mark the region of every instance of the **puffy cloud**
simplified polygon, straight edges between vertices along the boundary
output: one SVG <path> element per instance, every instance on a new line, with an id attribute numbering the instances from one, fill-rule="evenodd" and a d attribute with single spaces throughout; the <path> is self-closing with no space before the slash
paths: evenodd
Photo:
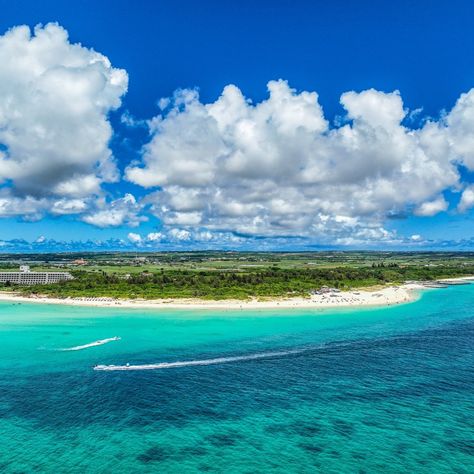
<path id="1" fill-rule="evenodd" d="M 142 242 L 142 238 L 140 234 L 134 233 L 128 233 L 128 236 L 127 236 L 130 242 L 134 243 L 138 243 Z"/>
<path id="2" fill-rule="evenodd" d="M 471 89 L 470 91 L 461 95 L 451 112 L 447 115 L 446 120 L 448 139 L 451 146 L 457 155 L 470 170 L 474 170 L 474 89 Z"/>
<path id="3" fill-rule="evenodd" d="M 164 239 L 165 237 L 163 233 L 159 232 L 152 232 L 154 233 L 149 233 L 147 236 L 147 241 L 152 242 L 158 242 Z"/>
<path id="4" fill-rule="evenodd" d="M 139 215 L 142 210 L 142 205 L 137 201 L 133 195 L 127 193 L 124 197 L 111 201 L 106 200 L 105 198 L 99 199 L 92 204 L 90 204 L 91 210 L 88 214 L 83 215 L 81 219 L 85 222 L 100 227 L 114 227 L 124 225 L 134 227 L 138 226 L 141 222 L 146 221 L 147 217 Z"/>
<path id="5" fill-rule="evenodd" d="M 128 167 L 125 174 L 129 181 L 147 188 L 160 187 L 145 198 L 153 213 L 167 226 L 200 227 L 212 231 L 227 231 L 252 235 L 296 235 L 327 239 L 340 239 L 365 232 L 367 238 L 385 238 L 383 224 L 387 216 L 413 211 L 417 215 L 432 215 L 446 210 L 448 206 L 441 193 L 447 189 L 457 189 L 460 185 L 459 163 L 474 168 L 474 150 L 471 164 L 470 151 L 474 149 L 469 140 L 474 140 L 474 91 L 462 95 L 452 110 L 438 121 L 427 120 L 421 128 L 411 129 L 403 124 L 408 115 L 399 92 L 385 93 L 371 89 L 358 93 L 351 90 L 340 97 L 347 114 L 340 126 L 330 128 L 315 92 L 296 92 L 283 80 L 268 83 L 269 98 L 253 105 L 236 86 L 228 85 L 214 103 L 202 104 L 195 90 L 177 91 L 163 114 L 150 121 L 151 141 L 144 147 L 142 162 Z"/>
<path id="6" fill-rule="evenodd" d="M 191 233 L 185 229 L 171 228 L 168 233 L 169 237 L 173 240 L 182 241 L 187 241 L 191 239 Z"/>
<path id="7" fill-rule="evenodd" d="M 210 241 L 214 239 L 218 236 L 208 231 L 204 231 L 200 232 L 197 232 L 194 237 L 197 241 L 200 241 L 205 242 Z"/>
<path id="8" fill-rule="evenodd" d="M 380 127 L 386 130 L 397 128 L 407 113 L 403 108 L 403 104 L 398 90 L 388 94 L 371 89 L 358 93 L 352 91 L 344 93 L 341 97 L 341 103 L 347 111 L 347 118 L 356 120 L 370 124 L 372 128 Z"/>
<path id="9" fill-rule="evenodd" d="M 420 205 L 414 210 L 414 214 L 420 216 L 432 216 L 437 214 L 440 212 L 444 211 L 448 208 L 448 204 L 442 195 L 441 196 L 431 201 L 425 202 Z"/>
<path id="10" fill-rule="evenodd" d="M 470 185 L 462 193 L 460 201 L 458 205 L 458 209 L 461 213 L 466 211 L 474 206 L 474 185 Z"/>
<path id="11" fill-rule="evenodd" d="M 29 196 L 23 198 L 11 195 L 10 189 L 0 189 L 0 217 L 11 217 L 20 215 L 24 220 L 33 221 L 40 219 L 43 212 L 47 210 L 49 206 L 49 202 L 44 198 L 40 198 L 40 199 Z"/>
<path id="12" fill-rule="evenodd" d="M 78 214 L 82 213 L 86 210 L 88 206 L 86 200 L 80 199 L 69 199 L 63 198 L 58 200 L 54 200 L 50 209 L 51 213 L 56 215 L 73 214 Z"/>
<path id="13" fill-rule="evenodd" d="M 254 239 L 238 237 L 231 233 L 213 232 L 198 229 L 194 230 L 189 230 L 177 227 L 164 227 L 160 232 L 151 232 L 144 236 L 138 233 L 130 232 L 127 236 L 129 242 L 133 245 L 141 249 L 148 248 L 153 249 L 159 244 L 160 248 L 170 249 L 177 248 L 205 248 L 210 245 L 219 248 L 223 245 L 228 247 L 248 243 Z"/>
<path id="14" fill-rule="evenodd" d="M 101 194 L 101 184 L 105 182 L 116 182 L 119 177 L 113 157 L 108 145 L 112 134 L 112 129 L 107 117 L 108 113 L 121 105 L 121 97 L 127 90 L 128 77 L 124 70 L 113 68 L 108 58 L 93 50 L 69 42 L 67 31 L 58 25 L 51 23 L 45 26 L 37 26 L 32 33 L 28 26 L 13 27 L 0 38 L 0 182 L 11 201 L 16 202 L 17 215 L 31 215 L 24 208 L 33 209 L 39 215 L 50 211 L 56 214 L 75 214 L 85 211 L 87 204 L 86 198 Z"/>

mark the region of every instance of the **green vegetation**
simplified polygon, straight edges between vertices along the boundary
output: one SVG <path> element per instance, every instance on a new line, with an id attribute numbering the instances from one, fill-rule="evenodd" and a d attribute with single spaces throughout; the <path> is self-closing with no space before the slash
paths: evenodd
<path id="1" fill-rule="evenodd" d="M 26 262 L 32 266 L 32 270 L 61 269 L 72 272 L 76 279 L 56 284 L 15 288 L 25 294 L 40 294 L 57 297 L 106 297 L 155 299 L 168 298 L 245 299 L 251 297 L 304 296 L 324 286 L 338 288 L 342 290 L 403 282 L 413 280 L 429 281 L 450 277 L 474 275 L 474 253 L 338 252 L 284 253 L 193 252 L 188 253 L 122 254 L 52 255 L 4 256 L 0 256 L 0 266 L 11 271 L 13 265 Z M 85 265 L 73 264 L 79 257 L 87 260 Z"/>

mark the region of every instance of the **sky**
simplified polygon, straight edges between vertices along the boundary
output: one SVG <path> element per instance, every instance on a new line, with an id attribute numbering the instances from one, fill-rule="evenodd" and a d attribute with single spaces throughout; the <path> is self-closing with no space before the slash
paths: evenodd
<path id="1" fill-rule="evenodd" d="M 0 1 L 0 251 L 143 250 L 239 249 L 250 250 L 378 249 L 423 249 L 470 250 L 474 248 L 474 33 L 471 23 L 474 7 L 470 1 L 252 1 L 48 1 Z"/>

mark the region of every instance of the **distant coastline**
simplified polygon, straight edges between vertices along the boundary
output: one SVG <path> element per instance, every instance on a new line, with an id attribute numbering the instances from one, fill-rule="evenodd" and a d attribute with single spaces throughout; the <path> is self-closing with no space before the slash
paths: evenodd
<path id="1" fill-rule="evenodd" d="M 193 298 L 188 299 L 183 298 L 147 300 L 141 299 L 87 298 L 57 298 L 37 296 L 23 296 L 10 292 L 0 292 L 0 301 L 77 306 L 116 308 L 157 309 L 212 309 L 233 310 L 270 309 L 311 308 L 315 309 L 388 306 L 411 302 L 419 298 L 420 290 L 433 289 L 432 282 L 414 282 L 401 285 L 388 286 L 378 289 L 362 289 L 332 293 L 318 294 L 305 298 L 301 297 L 293 298 L 273 298 L 241 300 L 208 300 Z M 439 282 L 454 283 L 474 282 L 474 276 L 438 280 Z"/>

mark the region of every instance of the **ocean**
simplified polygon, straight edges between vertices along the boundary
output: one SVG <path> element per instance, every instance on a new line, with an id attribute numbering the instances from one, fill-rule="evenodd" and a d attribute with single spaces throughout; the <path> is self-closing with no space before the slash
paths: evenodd
<path id="1" fill-rule="evenodd" d="M 160 310 L 77 307 L 0 302 L 0 472 L 5 473 L 148 473 L 473 473 L 474 465 L 474 284 L 425 291 L 417 302 L 384 308 L 325 310 L 248 310 L 244 311 Z"/>

